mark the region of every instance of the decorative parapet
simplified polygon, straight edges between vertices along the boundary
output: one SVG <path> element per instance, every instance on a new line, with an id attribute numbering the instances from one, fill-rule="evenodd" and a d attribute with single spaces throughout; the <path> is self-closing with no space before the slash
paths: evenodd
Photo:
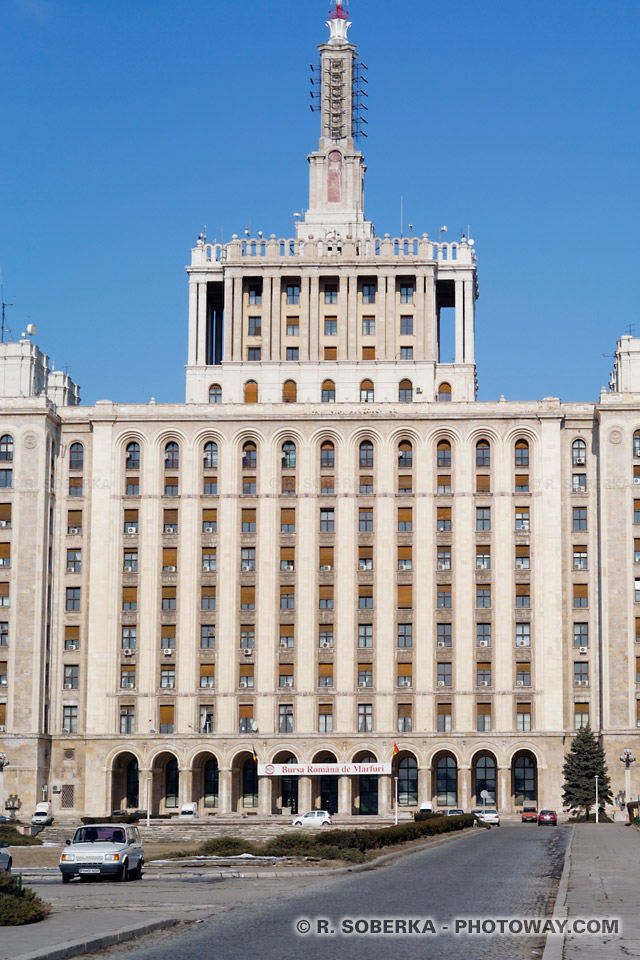
<path id="1" fill-rule="evenodd" d="M 192 250 L 191 267 L 219 264 L 256 262 L 264 264 L 288 262 L 310 263 L 341 260 L 349 262 L 404 262 L 408 264 L 427 263 L 453 263 L 458 265 L 473 266 L 476 260 L 475 251 L 464 238 L 459 242 L 439 243 L 431 241 L 426 233 L 420 238 L 391 237 L 386 233 L 383 238 L 360 239 L 344 238 L 296 239 L 277 238 L 273 233 L 268 239 L 261 238 L 239 239 L 236 234 L 228 244 L 208 243 L 200 240 Z"/>

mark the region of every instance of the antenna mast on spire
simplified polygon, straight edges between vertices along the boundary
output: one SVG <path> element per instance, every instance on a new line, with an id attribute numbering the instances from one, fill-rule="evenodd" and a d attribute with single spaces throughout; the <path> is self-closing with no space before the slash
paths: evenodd
<path id="1" fill-rule="evenodd" d="M 5 315 L 6 307 L 11 307 L 15 305 L 15 297 L 11 303 L 4 301 L 4 293 L 2 272 L 0 267 L 0 291 L 1 313 L 0 338 L 0 343 L 5 343 Z"/>
<path id="2" fill-rule="evenodd" d="M 349 16 L 343 6 L 343 2 L 348 4 L 348 0 L 336 0 L 336 7 L 329 12 L 329 18 L 332 20 L 338 19 L 347 20 Z"/>

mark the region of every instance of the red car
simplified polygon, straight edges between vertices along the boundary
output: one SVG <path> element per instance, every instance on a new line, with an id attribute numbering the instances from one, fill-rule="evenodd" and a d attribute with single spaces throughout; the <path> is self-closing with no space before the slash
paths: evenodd
<path id="1" fill-rule="evenodd" d="M 557 826 L 557 815 L 555 810 L 541 810 L 538 816 L 538 826 L 545 824 L 549 824 Z"/>
<path id="2" fill-rule="evenodd" d="M 538 814 L 536 805 L 531 804 L 525 804 L 522 809 L 521 822 L 536 822 Z"/>

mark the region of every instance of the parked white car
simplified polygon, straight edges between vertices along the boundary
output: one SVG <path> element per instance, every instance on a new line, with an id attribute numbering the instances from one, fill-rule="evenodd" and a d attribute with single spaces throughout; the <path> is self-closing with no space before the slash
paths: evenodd
<path id="1" fill-rule="evenodd" d="M 496 808 L 487 808 L 476 815 L 479 822 L 491 826 L 500 826 L 500 815 Z"/>
<path id="2" fill-rule="evenodd" d="M 7 848 L 9 846 L 7 842 L 2 842 L 0 845 L 0 870 L 6 871 L 7 873 L 11 873 L 12 861 L 12 857 Z"/>
<path id="3" fill-rule="evenodd" d="M 332 820 L 328 811 L 318 810 L 314 811 L 310 811 L 302 815 L 295 817 L 292 822 L 293 826 L 308 827 L 316 827 L 328 825 L 332 825 Z"/>
<path id="4" fill-rule="evenodd" d="M 88 876 L 110 876 L 121 881 L 141 879 L 144 856 L 138 828 L 128 824 L 94 824 L 77 828 L 72 841 L 66 841 L 67 845 L 61 856 L 59 866 L 63 883 L 67 883 L 75 876 L 82 878 Z"/>

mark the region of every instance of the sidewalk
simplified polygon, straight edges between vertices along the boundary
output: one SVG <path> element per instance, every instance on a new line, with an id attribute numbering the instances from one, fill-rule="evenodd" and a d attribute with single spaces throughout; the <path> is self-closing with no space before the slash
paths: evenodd
<path id="1" fill-rule="evenodd" d="M 543 960 L 606 960 L 620 957 L 640 959 L 640 830 L 621 824 L 584 825 L 575 825 L 553 917 L 588 920 L 592 918 L 618 920 L 620 932 L 616 934 L 568 933 L 564 936 L 549 936 Z"/>

